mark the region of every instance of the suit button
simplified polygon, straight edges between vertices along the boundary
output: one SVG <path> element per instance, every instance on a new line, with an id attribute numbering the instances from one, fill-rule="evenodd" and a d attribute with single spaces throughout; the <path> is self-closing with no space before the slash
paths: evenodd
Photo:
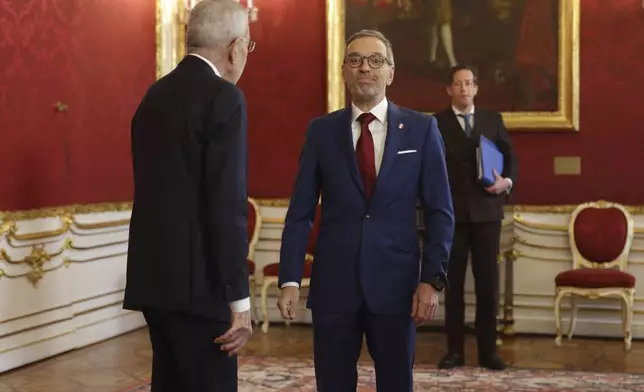
<path id="1" fill-rule="evenodd" d="M 368 213 L 365 217 L 365 219 L 370 219 L 371 218 L 369 214 Z"/>

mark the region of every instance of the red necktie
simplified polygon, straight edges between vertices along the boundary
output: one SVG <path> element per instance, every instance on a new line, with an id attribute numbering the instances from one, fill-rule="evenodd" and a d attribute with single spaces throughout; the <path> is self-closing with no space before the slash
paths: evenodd
<path id="1" fill-rule="evenodd" d="M 361 124 L 361 134 L 357 142 L 356 148 L 357 162 L 362 179 L 367 199 L 371 199 L 375 188 L 376 180 L 375 155 L 373 138 L 368 126 L 376 118 L 372 113 L 363 113 L 357 119 Z"/>

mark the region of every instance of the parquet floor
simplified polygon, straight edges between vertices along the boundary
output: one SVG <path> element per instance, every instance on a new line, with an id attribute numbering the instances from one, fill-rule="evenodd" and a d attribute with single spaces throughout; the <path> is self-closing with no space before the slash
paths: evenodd
<path id="1" fill-rule="evenodd" d="M 150 373 L 151 351 L 146 328 L 125 335 L 0 375 L 0 392 L 117 392 L 146 379 Z M 534 368 L 567 369 L 612 372 L 644 372 L 644 342 L 634 342 L 630 352 L 624 352 L 621 341 L 613 340 L 577 339 L 565 341 L 563 347 L 556 348 L 552 337 L 535 337 L 520 336 L 505 340 L 500 355 L 513 366 Z M 312 358 L 312 335 L 309 326 L 271 326 L 268 334 L 264 334 L 257 328 L 243 355 Z M 442 333 L 430 332 L 420 332 L 417 341 L 417 363 L 435 364 L 444 353 Z M 476 358 L 474 337 L 470 337 L 467 346 L 467 361 L 474 365 Z M 368 360 L 366 348 L 362 358 Z"/>

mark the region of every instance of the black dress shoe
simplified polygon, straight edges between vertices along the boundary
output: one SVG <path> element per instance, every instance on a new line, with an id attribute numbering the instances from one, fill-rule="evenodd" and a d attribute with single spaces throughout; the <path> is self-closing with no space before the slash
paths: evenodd
<path id="1" fill-rule="evenodd" d="M 443 357 L 438 364 L 438 369 L 451 369 L 457 367 L 464 366 L 464 357 L 462 354 L 454 353 L 449 353 Z"/>
<path id="2" fill-rule="evenodd" d="M 479 364 L 483 367 L 492 370 L 505 370 L 507 366 L 501 358 L 495 353 L 489 354 L 479 358 Z"/>

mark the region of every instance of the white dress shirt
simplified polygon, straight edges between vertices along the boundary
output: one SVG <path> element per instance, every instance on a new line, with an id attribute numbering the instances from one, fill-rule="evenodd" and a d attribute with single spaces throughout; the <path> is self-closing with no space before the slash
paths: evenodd
<path id="1" fill-rule="evenodd" d="M 201 59 L 203 61 L 207 63 L 215 73 L 217 76 L 221 77 L 221 74 L 213 63 L 204 57 L 198 54 L 194 53 L 191 53 L 188 55 L 193 56 L 194 56 Z"/>
<path id="2" fill-rule="evenodd" d="M 470 115 L 469 116 L 470 129 L 472 129 L 473 131 L 474 125 L 474 117 L 475 109 L 473 105 L 471 109 L 468 113 L 459 110 L 454 106 L 452 106 L 452 109 L 457 117 L 457 119 L 463 130 L 465 130 L 465 118 L 460 116 Z"/>
<path id="3" fill-rule="evenodd" d="M 368 126 L 373 138 L 374 148 L 374 154 L 376 170 L 376 174 L 378 174 L 380 169 L 383 157 L 387 131 L 387 118 L 388 102 L 386 98 L 371 109 L 370 113 L 377 117 Z M 364 113 L 352 103 L 352 113 L 351 120 L 354 151 L 360 137 L 362 130 L 358 117 Z"/>
<path id="4" fill-rule="evenodd" d="M 371 109 L 370 113 L 374 115 L 375 119 L 367 126 L 371 132 L 374 144 L 374 154 L 376 170 L 376 174 L 378 174 L 382 163 L 387 131 L 387 118 L 388 102 L 386 98 Z M 352 103 L 351 108 L 351 123 L 353 146 L 355 150 L 363 128 L 357 118 L 364 112 L 358 108 Z M 284 282 L 281 287 L 293 286 L 299 288 L 298 282 Z"/>
<path id="5" fill-rule="evenodd" d="M 232 312 L 238 313 L 248 311 L 250 308 L 250 298 L 247 297 L 243 299 L 235 301 L 229 303 L 229 306 Z M 194 56 L 199 58 L 208 64 L 212 69 L 217 76 L 222 77 L 215 65 L 207 59 L 197 54 L 192 53 L 188 55 Z M 252 292 L 251 295 L 255 295 Z"/>
<path id="6" fill-rule="evenodd" d="M 465 118 L 460 116 L 470 115 L 469 116 L 470 129 L 473 131 L 474 127 L 475 109 L 474 104 L 468 113 L 461 111 L 454 106 L 452 106 L 452 110 L 453 110 L 462 129 L 465 131 Z M 509 193 L 513 185 L 513 181 L 509 178 L 505 178 L 509 183 L 509 187 L 506 192 Z M 501 173 L 498 174 L 501 175 Z"/>

